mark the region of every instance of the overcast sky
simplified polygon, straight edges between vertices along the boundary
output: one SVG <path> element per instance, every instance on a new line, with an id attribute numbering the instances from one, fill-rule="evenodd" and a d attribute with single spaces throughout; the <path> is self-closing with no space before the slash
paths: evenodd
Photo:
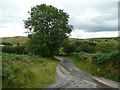
<path id="1" fill-rule="evenodd" d="M 71 33 L 71 36 L 69 37 L 76 38 L 85 38 L 104 37 L 117 37 L 118 35 L 118 1 L 120 0 L 0 0 L 0 37 L 17 36 L 27 36 L 27 34 L 23 32 L 27 31 L 24 27 L 23 19 L 24 20 L 26 20 L 29 16 L 28 11 L 30 11 L 31 7 L 36 6 L 34 5 L 39 5 L 44 3 L 48 5 L 52 5 L 58 8 L 59 9 L 64 9 L 64 11 L 68 13 L 70 17 L 69 19 L 69 23 L 73 25 L 74 29 Z M 87 1 L 92 1 L 90 2 Z"/>

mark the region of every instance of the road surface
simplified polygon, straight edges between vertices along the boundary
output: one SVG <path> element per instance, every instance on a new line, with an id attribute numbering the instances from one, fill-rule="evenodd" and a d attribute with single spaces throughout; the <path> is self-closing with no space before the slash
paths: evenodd
<path id="1" fill-rule="evenodd" d="M 61 61 L 61 62 L 56 69 L 57 69 L 58 78 L 54 84 L 50 85 L 50 87 L 55 88 L 117 88 L 118 90 L 118 84 L 120 85 L 119 83 L 111 80 L 105 79 L 100 77 L 94 76 L 88 73 L 83 71 L 78 68 L 73 64 L 72 60 L 65 58 L 61 57 L 57 57 L 55 56 L 56 59 Z"/>

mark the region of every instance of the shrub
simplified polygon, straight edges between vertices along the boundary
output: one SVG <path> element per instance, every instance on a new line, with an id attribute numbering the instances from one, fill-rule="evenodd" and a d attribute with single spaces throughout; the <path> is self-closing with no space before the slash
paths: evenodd
<path id="1" fill-rule="evenodd" d="M 15 47 L 11 46 L 6 46 L 2 47 L 2 52 L 8 53 L 19 54 L 27 54 L 27 52 L 24 45 L 20 46 L 13 46 Z"/>
<path id="2" fill-rule="evenodd" d="M 13 47 L 13 49 L 14 53 L 19 54 L 26 54 L 27 52 L 25 50 L 25 46 L 17 46 Z"/>
<path id="3" fill-rule="evenodd" d="M 5 46 L 3 47 L 2 48 L 2 52 L 9 53 L 13 53 L 13 47 L 11 46 Z"/>
<path id="4" fill-rule="evenodd" d="M 68 54 L 73 53 L 75 50 L 75 44 L 71 42 L 67 39 L 63 42 L 63 51 Z"/>
<path id="5" fill-rule="evenodd" d="M 108 54 L 104 53 L 106 54 L 99 53 L 95 53 L 97 54 L 92 55 L 92 60 L 93 58 L 92 62 L 96 64 L 102 64 L 102 63 L 107 61 L 109 59 Z"/>
<path id="6" fill-rule="evenodd" d="M 116 67 L 120 67 L 120 52 L 116 51 L 108 53 L 97 53 L 93 55 L 92 56 L 92 60 L 93 58 L 92 62 L 96 64 L 102 64 L 108 62 L 112 62 Z"/>
<path id="7" fill-rule="evenodd" d="M 80 60 L 84 60 L 88 58 L 89 56 L 90 55 L 84 52 L 78 52 L 80 53 L 75 53 L 74 56 Z"/>
<path id="8" fill-rule="evenodd" d="M 111 52 L 110 51 L 109 56 L 112 61 L 114 61 L 114 64 L 117 65 L 115 66 L 120 68 L 120 51 L 113 51 L 115 52 Z"/>
<path id="9" fill-rule="evenodd" d="M 78 47 L 83 43 L 80 41 L 75 41 L 74 43 L 76 47 Z"/>
<path id="10" fill-rule="evenodd" d="M 94 46 L 91 46 L 91 45 L 87 43 L 85 43 L 81 44 L 77 49 L 76 47 L 76 52 L 80 52 L 93 53 L 94 51 Z"/>

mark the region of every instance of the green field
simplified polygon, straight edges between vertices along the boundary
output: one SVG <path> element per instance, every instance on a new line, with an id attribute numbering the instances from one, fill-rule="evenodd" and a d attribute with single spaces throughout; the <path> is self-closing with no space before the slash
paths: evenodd
<path id="1" fill-rule="evenodd" d="M 74 42 L 75 41 L 88 41 L 97 43 L 100 42 L 114 42 L 118 41 L 116 42 L 120 41 L 120 37 L 110 37 L 106 38 L 94 38 L 86 39 L 82 39 L 70 38 L 70 40 Z"/>
<path id="2" fill-rule="evenodd" d="M 2 41 L 3 42 L 11 43 L 12 45 L 16 45 L 17 43 L 21 44 L 21 45 L 26 43 L 28 39 L 29 38 L 21 36 L 17 36 L 15 37 L 6 37 L 0 38 Z"/>

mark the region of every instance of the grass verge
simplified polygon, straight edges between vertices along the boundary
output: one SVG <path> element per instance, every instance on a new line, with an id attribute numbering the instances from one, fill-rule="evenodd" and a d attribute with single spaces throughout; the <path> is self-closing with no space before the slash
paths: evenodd
<path id="1" fill-rule="evenodd" d="M 120 82 L 120 74 L 118 73 L 119 69 L 120 68 L 114 68 L 112 64 L 110 63 L 112 62 L 107 62 L 109 63 L 101 65 L 97 65 L 93 63 L 92 64 L 92 59 L 91 58 L 87 58 L 83 60 L 81 60 L 73 56 L 68 56 L 66 57 L 72 60 L 73 60 L 74 64 L 79 68 L 82 70 L 83 70 L 93 75 L 101 77 L 112 80 L 119 82 Z"/>
<path id="2" fill-rule="evenodd" d="M 5 88 L 42 88 L 47 86 L 55 81 L 54 78 L 56 75 L 56 66 L 58 65 L 58 61 L 52 58 L 45 58 L 34 55 L 31 56 L 27 55 L 20 55 L 10 54 L 2 53 L 2 80 L 3 78 L 2 83 L 2 87 Z"/>

